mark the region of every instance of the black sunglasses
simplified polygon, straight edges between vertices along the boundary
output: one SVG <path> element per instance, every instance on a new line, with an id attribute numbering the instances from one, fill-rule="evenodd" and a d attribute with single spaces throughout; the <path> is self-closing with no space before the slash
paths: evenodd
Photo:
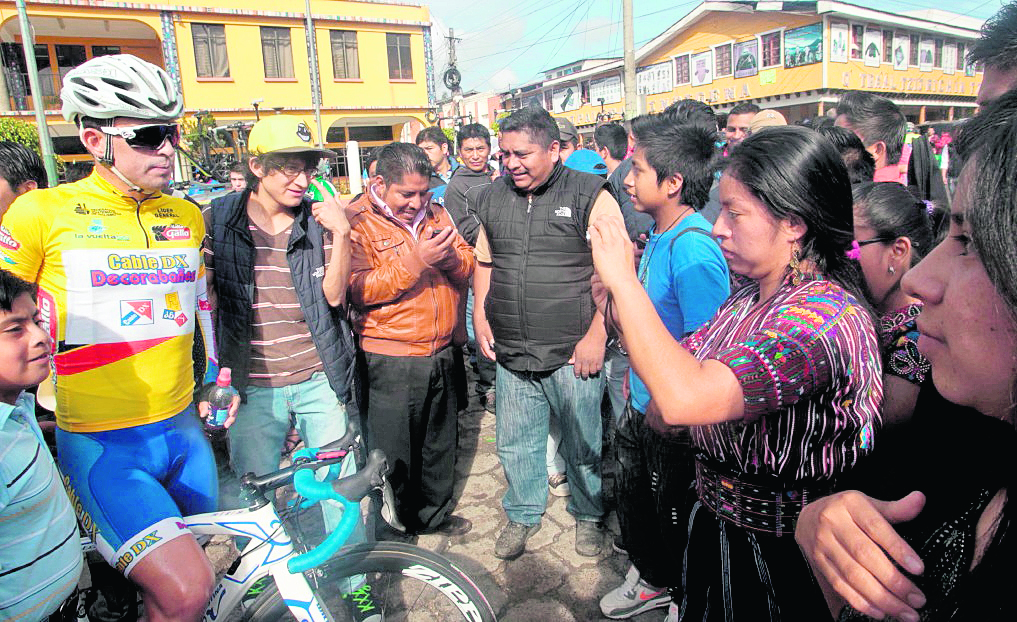
<path id="1" fill-rule="evenodd" d="M 164 143 L 168 139 L 174 148 L 178 146 L 180 139 L 179 124 L 172 124 L 156 124 L 119 127 L 100 127 L 102 132 L 108 135 L 123 137 L 128 146 L 150 150 L 158 150 Z"/>

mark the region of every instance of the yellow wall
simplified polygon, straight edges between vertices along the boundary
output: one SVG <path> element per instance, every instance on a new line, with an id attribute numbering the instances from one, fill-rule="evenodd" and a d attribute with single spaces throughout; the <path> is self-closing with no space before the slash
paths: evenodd
<path id="1" fill-rule="evenodd" d="M 185 106 L 188 110 L 215 109 L 217 118 L 254 118 L 252 100 L 262 98 L 261 112 L 271 114 L 272 107 L 282 107 L 311 118 L 311 89 L 303 18 L 303 3 L 282 4 L 271 0 L 210 0 L 174 3 L 173 7 L 194 7 L 193 12 L 185 9 L 174 13 L 177 52 Z M 421 119 L 428 105 L 422 23 L 431 21 L 427 7 L 334 0 L 312 0 L 312 13 L 320 17 L 315 21 L 324 126 L 343 116 L 409 116 Z M 44 5 L 28 4 L 30 19 L 59 17 L 109 21 L 115 29 L 119 20 L 132 19 L 149 25 L 153 39 L 145 41 L 91 38 L 80 43 L 122 45 L 122 50 L 164 66 L 162 55 L 162 29 L 159 11 L 167 5 L 153 2 L 142 8 L 124 9 L 112 6 Z M 196 74 L 191 23 L 224 24 L 231 77 L 225 79 L 198 78 Z M 294 78 L 286 80 L 265 80 L 260 26 L 289 27 Z M 357 30 L 361 79 L 334 81 L 329 30 Z M 389 81 L 385 33 L 410 33 L 413 70 L 413 81 Z M 14 2 L 0 2 L 0 23 L 17 17 Z M 70 38 L 39 37 L 37 43 L 78 43 Z M 285 17 L 241 14 L 253 12 L 291 13 Z M 348 17 L 348 21 L 331 21 L 325 17 Z M 215 13 L 215 9 L 237 10 L 233 12 Z"/>
<path id="2" fill-rule="evenodd" d="M 212 16 L 189 14 L 177 24 L 177 43 L 186 108 L 191 109 L 250 109 L 252 99 L 263 98 L 262 111 L 279 106 L 286 108 L 311 108 L 311 90 L 303 24 L 297 20 Z M 352 23 L 333 22 L 315 25 L 323 107 L 338 108 L 372 106 L 427 107 L 423 38 L 419 27 L 397 26 L 382 27 Z M 200 78 L 196 74 L 191 23 L 224 23 L 230 69 L 230 78 Z M 265 79 L 260 26 L 288 27 L 290 32 L 294 79 Z M 358 31 L 358 49 L 361 80 L 335 81 L 329 33 L 330 29 Z M 411 34 L 413 82 L 389 81 L 386 38 L 388 32 Z"/>

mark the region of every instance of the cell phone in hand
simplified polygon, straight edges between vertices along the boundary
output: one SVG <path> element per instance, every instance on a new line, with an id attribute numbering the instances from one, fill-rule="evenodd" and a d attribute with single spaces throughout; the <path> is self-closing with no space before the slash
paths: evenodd
<path id="1" fill-rule="evenodd" d="M 430 236 L 432 239 L 436 237 L 443 231 L 443 227 L 439 227 L 434 229 L 433 229 Z"/>

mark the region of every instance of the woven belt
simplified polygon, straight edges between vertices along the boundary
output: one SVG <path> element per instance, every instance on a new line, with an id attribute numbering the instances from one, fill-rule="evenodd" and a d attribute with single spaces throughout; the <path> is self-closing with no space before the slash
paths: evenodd
<path id="1" fill-rule="evenodd" d="M 737 526 L 756 531 L 780 536 L 794 533 L 795 524 L 803 506 L 814 499 L 830 493 L 833 485 L 818 487 L 785 487 L 778 481 L 764 483 L 747 481 L 745 476 L 736 477 L 729 473 L 724 473 L 714 468 L 698 457 L 696 463 L 696 479 L 698 496 L 701 502 L 718 516 Z"/>

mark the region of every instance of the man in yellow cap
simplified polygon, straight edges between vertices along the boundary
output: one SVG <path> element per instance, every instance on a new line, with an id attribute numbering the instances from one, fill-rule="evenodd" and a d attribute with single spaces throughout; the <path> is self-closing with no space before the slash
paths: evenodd
<path id="1" fill-rule="evenodd" d="M 237 421 L 228 432 L 232 466 L 238 476 L 250 471 L 260 475 L 278 469 L 281 449 L 292 420 L 307 446 L 319 447 L 344 435 L 349 417 L 358 417 L 350 387 L 355 365 L 355 347 L 344 310 L 350 271 L 350 226 L 336 199 L 324 191 L 322 202 L 313 202 L 305 196 L 322 159 L 336 154 L 316 147 L 309 125 L 296 116 L 276 115 L 257 122 L 249 135 L 248 187 L 243 193 L 233 193 L 204 212 L 207 233 L 203 248 L 216 315 L 215 327 L 219 342 L 220 366 L 232 368 L 232 380 L 243 401 Z M 326 529 L 334 527 L 341 512 L 334 506 L 324 507 Z"/>

